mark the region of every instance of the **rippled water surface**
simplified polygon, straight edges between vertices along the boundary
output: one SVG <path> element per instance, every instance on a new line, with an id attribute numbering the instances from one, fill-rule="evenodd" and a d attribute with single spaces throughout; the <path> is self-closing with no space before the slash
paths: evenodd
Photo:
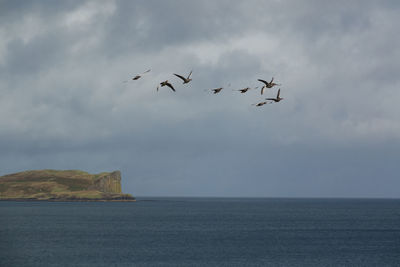
<path id="1" fill-rule="evenodd" d="M 400 266 L 400 200 L 297 199 L 187 198 L 139 198 L 137 202 L 81 202 L 0 202 L 0 266 Z"/>

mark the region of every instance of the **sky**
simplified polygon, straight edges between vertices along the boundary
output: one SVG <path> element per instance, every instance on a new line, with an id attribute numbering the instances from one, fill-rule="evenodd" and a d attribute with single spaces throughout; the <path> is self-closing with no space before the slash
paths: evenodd
<path id="1" fill-rule="evenodd" d="M 189 0 L 81 1 L 44 1 L 0 0 L 0 175 L 35 169 L 79 169 L 93 173 L 121 170 L 123 191 L 138 196 L 299 197 L 373 197 L 400 198 L 400 33 L 400 2 L 363 0 L 345 1 L 305 0 L 193 1 Z M 255 89 L 243 94 L 233 90 L 263 85 L 257 79 L 270 80 L 272 76 L 282 86 L 269 88 L 263 96 Z M 276 94 L 279 87 L 284 101 L 259 107 L 252 105 Z M 193 80 L 185 86 L 173 73 L 186 75 L 193 69 Z M 157 84 L 168 79 L 176 89 L 175 93 L 165 86 L 156 91 Z M 130 79 L 148 69 L 152 70 L 136 82 Z M 221 93 L 214 95 L 209 89 L 223 87 Z"/>

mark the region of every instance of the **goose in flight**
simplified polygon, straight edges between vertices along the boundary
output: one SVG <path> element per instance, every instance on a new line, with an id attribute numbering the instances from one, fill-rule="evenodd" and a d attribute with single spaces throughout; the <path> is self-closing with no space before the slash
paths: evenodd
<path id="1" fill-rule="evenodd" d="M 149 72 L 152 70 L 150 69 L 146 71 L 140 74 L 139 74 L 132 78 L 132 80 L 137 80 L 143 76 L 141 75 L 145 75 L 144 74 Z"/>
<path id="2" fill-rule="evenodd" d="M 265 84 L 262 88 L 261 90 L 261 94 L 263 94 L 265 88 L 272 88 L 274 86 L 279 85 L 281 84 L 277 84 L 273 82 L 274 78 L 273 76 L 270 82 L 264 81 L 266 80 L 259 79 L 257 80 Z"/>
<path id="3" fill-rule="evenodd" d="M 164 81 L 160 83 L 161 87 L 166 86 L 167 86 L 173 90 L 175 93 L 175 90 L 171 83 L 167 82 L 169 81 L 168 80 Z M 159 90 L 159 86 L 157 86 L 157 91 Z"/>
<path id="4" fill-rule="evenodd" d="M 212 89 L 210 90 L 213 91 L 214 94 L 216 94 L 220 92 L 223 88 L 221 86 L 220 88 Z"/>
<path id="5" fill-rule="evenodd" d="M 260 102 L 252 105 L 254 105 L 258 107 L 262 106 L 266 104 L 267 104 L 266 100 L 265 102 Z"/>
<path id="6" fill-rule="evenodd" d="M 178 77 L 183 80 L 183 84 L 189 83 L 192 79 L 190 77 L 192 73 L 192 70 L 186 78 L 178 74 L 173 73 L 175 74 L 174 75 Z"/>
<path id="7" fill-rule="evenodd" d="M 271 100 L 275 102 L 279 102 L 284 99 L 280 97 L 280 88 L 279 88 L 276 98 L 266 98 L 266 100 Z"/>
<path id="8" fill-rule="evenodd" d="M 236 90 L 234 91 L 238 91 L 243 94 L 244 93 L 245 93 L 252 88 L 248 87 L 245 87 L 247 88 L 244 88 Z"/>

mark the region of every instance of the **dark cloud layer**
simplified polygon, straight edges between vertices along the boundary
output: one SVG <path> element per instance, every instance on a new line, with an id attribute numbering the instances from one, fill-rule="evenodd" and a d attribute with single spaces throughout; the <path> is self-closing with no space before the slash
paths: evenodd
<path id="1" fill-rule="evenodd" d="M 62 169 L 81 169 L 93 172 L 122 169 L 126 191 L 139 195 L 235 196 L 398 197 L 397 165 L 400 131 L 398 99 L 400 59 L 397 15 L 400 5 L 397 1 L 247 1 L 242 3 L 229 1 L 0 1 L 0 174 L 29 169 L 53 168 Z M 282 95 L 285 99 L 281 103 L 258 108 L 251 105 L 263 99 L 255 89 L 244 96 L 232 90 L 248 86 L 260 86 L 258 78 L 270 79 L 273 75 L 282 85 Z M 167 78 L 178 88 L 176 94 L 165 88 L 156 93 L 157 83 Z M 193 69 L 193 81 L 186 87 L 172 73 L 187 73 Z M 153 70 L 137 82 L 121 82 L 149 68 Z M 224 86 L 222 94 L 214 95 L 204 90 Z M 275 88 L 265 94 L 269 98 L 277 93 Z"/>

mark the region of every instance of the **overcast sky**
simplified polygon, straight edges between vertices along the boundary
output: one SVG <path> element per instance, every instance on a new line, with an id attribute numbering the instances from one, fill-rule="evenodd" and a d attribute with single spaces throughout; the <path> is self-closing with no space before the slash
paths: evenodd
<path id="1" fill-rule="evenodd" d="M 122 170 L 123 191 L 138 196 L 239 196 L 262 197 L 400 197 L 400 1 L 349 1 L 285 0 L 256 1 L 150 1 L 32 1 L 0 0 L 0 175 L 31 169 L 79 169 L 94 173 L 105 171 Z M 258 107 L 251 105 L 276 94 L 278 87 L 274 87 L 261 96 L 259 90 L 251 90 L 244 95 L 232 90 L 263 85 L 257 79 L 270 80 L 272 76 L 280 84 L 282 102 Z M 176 93 L 165 87 L 156 92 L 157 83 L 168 79 L 176 87 Z M 193 81 L 185 86 L 173 73 L 187 75 L 192 70 Z M 130 79 L 148 68 L 152 70 L 136 82 Z M 225 87 L 217 96 L 205 89 Z"/>

